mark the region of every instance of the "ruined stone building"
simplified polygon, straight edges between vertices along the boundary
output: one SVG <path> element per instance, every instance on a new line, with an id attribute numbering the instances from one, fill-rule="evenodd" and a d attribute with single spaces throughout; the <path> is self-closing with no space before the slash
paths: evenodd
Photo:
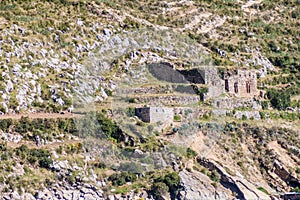
<path id="1" fill-rule="evenodd" d="M 207 85 L 208 89 L 208 90 L 204 97 L 205 99 L 215 97 L 217 97 L 225 93 L 225 87 L 224 80 L 221 79 L 217 69 L 216 68 L 212 68 L 210 69 L 206 69 L 202 72 L 204 79 L 204 84 Z"/>
<path id="2" fill-rule="evenodd" d="M 154 63 L 149 65 L 149 70 L 153 76 L 160 80 L 169 82 L 175 84 L 183 84 L 190 83 L 207 87 L 207 93 L 203 96 L 203 100 L 218 97 L 226 93 L 234 95 L 234 96 L 244 98 L 244 97 L 248 98 L 257 97 L 259 92 L 257 89 L 257 76 L 255 70 L 230 70 L 223 73 L 225 74 L 220 74 L 218 68 L 213 67 L 186 69 L 179 70 L 174 68 L 172 64 L 164 62 L 160 63 Z"/>
<path id="3" fill-rule="evenodd" d="M 208 88 L 207 92 L 204 96 L 204 99 L 219 97 L 220 95 L 228 93 L 238 97 L 245 98 L 243 97 L 250 98 L 259 96 L 259 92 L 257 89 L 257 76 L 255 70 L 240 70 L 226 71 L 222 77 L 216 68 L 208 68 L 206 69 L 196 69 L 185 71 L 184 70 L 180 71 L 186 78 L 190 82 L 197 84 L 203 84 Z M 197 78 L 194 76 L 199 76 L 202 78 Z"/>
<path id="4" fill-rule="evenodd" d="M 152 123 L 161 122 L 163 123 L 172 122 L 172 121 L 174 117 L 174 113 L 173 108 L 163 107 L 143 107 L 141 108 L 136 108 L 135 111 L 135 115 L 140 118 L 143 122 Z"/>
<path id="5" fill-rule="evenodd" d="M 257 76 L 255 71 L 251 70 L 237 70 L 233 71 L 228 71 L 224 74 L 224 78 L 225 92 L 231 93 L 232 94 L 236 94 L 236 96 L 241 97 L 254 97 L 258 96 L 257 83 Z"/>

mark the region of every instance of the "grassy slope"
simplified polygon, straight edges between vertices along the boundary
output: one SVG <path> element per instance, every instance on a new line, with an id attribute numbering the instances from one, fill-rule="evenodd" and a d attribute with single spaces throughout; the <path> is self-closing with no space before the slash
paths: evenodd
<path id="1" fill-rule="evenodd" d="M 17 34 L 10 36 L 15 42 L 33 41 L 37 39 L 45 43 L 51 43 L 47 48 L 59 52 L 66 50 L 72 55 L 76 54 L 72 43 L 83 44 L 83 40 L 92 41 L 97 35 L 87 27 L 91 24 L 99 23 L 98 32 L 109 25 L 131 29 L 137 27 L 147 26 L 140 24 L 139 20 L 135 21 L 133 17 L 146 20 L 153 25 L 172 27 L 178 31 L 182 31 L 202 44 L 212 51 L 212 56 L 218 65 L 228 65 L 235 66 L 236 64 L 229 60 L 237 51 L 241 59 L 251 57 L 251 53 L 247 52 L 247 47 L 254 48 L 258 46 L 263 54 L 279 69 L 278 74 L 288 74 L 289 79 L 285 79 L 280 76 L 277 81 L 270 82 L 272 77 L 261 80 L 262 82 L 275 87 L 286 82 L 295 82 L 297 87 L 299 86 L 299 33 L 299 5 L 294 1 L 262 1 L 262 3 L 251 5 L 250 13 L 240 9 L 246 2 L 227 1 L 216 0 L 212 2 L 199 0 L 188 3 L 178 4 L 174 3 L 149 1 L 107 1 L 103 0 L 93 1 L 77 1 L 2 1 L 0 8 L 0 29 L 9 29 L 13 23 L 26 29 L 26 35 Z M 257 138 L 253 138 L 242 133 L 234 132 L 232 137 L 224 139 L 224 143 L 228 139 L 227 145 L 232 149 L 237 148 L 239 153 L 243 152 L 238 143 L 250 138 L 259 144 L 253 143 L 253 149 L 264 144 L 257 142 Z M 46 181 L 39 177 L 44 169 L 35 169 L 37 175 L 30 178 L 33 172 L 29 170 L 17 184 L 14 180 L 9 180 L 9 185 L 17 185 L 28 179 L 32 180 L 39 179 L 41 183 Z M 206 22 L 213 22 L 215 17 L 222 18 L 226 16 L 225 23 L 218 27 L 212 27 L 211 32 L 199 31 L 200 26 L 205 27 Z M 209 14 L 203 16 L 197 25 L 184 29 L 184 25 L 193 22 L 201 12 Z M 249 163 L 241 158 L 234 166 L 238 169 L 244 169 Z M 133 16 L 119 21 L 114 17 L 119 9 L 119 15 L 126 13 Z M 268 152 L 253 150 L 255 160 L 260 156 L 268 156 Z M 228 57 L 222 57 L 214 51 L 217 48 L 228 51 Z M 45 84 L 50 80 L 55 84 L 55 75 L 51 74 L 44 80 Z M 75 23 L 78 18 L 84 20 L 85 26 L 79 27 Z M 8 53 L 12 47 L 7 43 L 0 47 Z M 14 164 L 8 161 L 2 164 L 2 170 Z M 282 133 L 291 146 L 292 139 Z M 55 34 L 61 36 L 59 42 L 55 42 Z M 81 63 L 86 56 L 84 53 L 78 59 Z M 220 146 L 222 154 L 229 148 Z M 22 61 L 15 59 L 12 63 L 22 63 Z M 2 39 L 7 40 L 9 36 L 1 35 Z M 73 155 L 81 162 L 80 155 Z M 68 151 L 69 146 L 65 146 L 63 151 Z M 66 56 L 61 58 L 67 60 L 71 58 Z M 255 165 L 259 165 L 259 161 L 254 160 Z M 26 160 L 25 165 L 32 167 Z M 20 162 L 17 156 L 14 161 Z M 231 155 L 236 158 L 235 151 Z M 144 144 L 153 145 L 157 149 L 156 144 Z M 238 163 L 245 162 L 244 166 Z M 38 186 L 34 184 L 31 189 Z M 267 158 L 263 163 L 268 163 Z M 54 28 L 54 32 L 48 30 Z M 75 39 L 78 35 L 81 39 Z M 258 68 L 262 66 L 250 66 Z M 84 29 L 85 35 L 81 34 Z M 259 138 L 264 136 L 253 136 Z M 250 175 L 245 172 L 245 176 Z"/>

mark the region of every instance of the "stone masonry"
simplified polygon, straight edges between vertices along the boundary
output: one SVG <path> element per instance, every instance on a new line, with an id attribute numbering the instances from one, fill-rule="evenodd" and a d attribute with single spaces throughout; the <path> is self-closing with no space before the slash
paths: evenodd
<path id="1" fill-rule="evenodd" d="M 144 107 L 142 108 L 136 108 L 135 111 L 135 115 L 140 118 L 143 122 L 151 123 L 155 123 L 159 122 L 164 123 L 172 122 L 174 117 L 174 113 L 173 108 L 163 107 Z"/>
<path id="2" fill-rule="evenodd" d="M 204 99 L 208 98 L 217 97 L 225 93 L 225 85 L 224 80 L 221 79 L 219 75 L 218 70 L 215 68 L 209 68 L 211 69 L 206 69 L 202 71 L 202 73 L 204 77 L 204 84 L 207 85 L 208 89 L 207 93 L 205 95 Z"/>
<path id="3" fill-rule="evenodd" d="M 227 71 L 224 75 L 224 81 L 225 91 L 229 93 L 234 94 L 239 97 L 256 97 L 260 94 L 259 93 L 257 89 L 257 76 L 255 71 L 253 70 L 237 70 L 233 71 Z"/>

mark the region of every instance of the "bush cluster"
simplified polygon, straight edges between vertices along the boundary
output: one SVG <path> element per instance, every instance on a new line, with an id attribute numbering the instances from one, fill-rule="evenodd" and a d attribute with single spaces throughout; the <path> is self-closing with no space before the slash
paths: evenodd
<path id="1" fill-rule="evenodd" d="M 154 179 L 154 182 L 151 188 L 151 192 L 155 199 L 159 199 L 163 196 L 168 192 L 171 194 L 171 197 L 175 197 L 176 196 L 178 191 L 180 188 L 179 184 L 180 182 L 180 178 L 178 174 L 178 172 L 170 172 L 165 175 L 158 178 Z"/>
<path id="2" fill-rule="evenodd" d="M 16 155 L 20 157 L 22 160 L 26 160 L 27 161 L 31 164 L 34 165 L 38 164 L 38 166 L 44 168 L 49 169 L 52 162 L 51 155 L 49 151 L 45 149 L 30 149 L 25 145 L 24 144 L 19 147 L 15 149 L 15 151 Z"/>
<path id="3" fill-rule="evenodd" d="M 133 174 L 135 173 L 126 172 L 122 172 L 120 173 L 116 173 L 111 175 L 108 179 L 110 181 L 111 181 L 113 186 L 119 186 L 123 185 L 127 182 L 133 182 L 137 180 L 137 175 Z"/>
<path id="4" fill-rule="evenodd" d="M 267 95 L 268 99 L 269 99 L 271 104 L 273 108 L 280 110 L 284 110 L 288 107 L 289 107 L 291 102 L 290 95 L 287 91 L 281 90 L 277 90 L 271 89 L 273 90 L 269 90 L 266 95 Z"/>

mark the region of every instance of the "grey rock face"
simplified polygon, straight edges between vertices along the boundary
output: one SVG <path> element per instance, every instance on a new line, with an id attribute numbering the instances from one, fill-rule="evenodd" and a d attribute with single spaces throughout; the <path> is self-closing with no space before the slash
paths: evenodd
<path id="1" fill-rule="evenodd" d="M 228 174 L 224 168 L 219 164 L 212 160 L 205 159 L 201 158 L 198 158 L 197 161 L 203 166 L 209 169 L 210 171 L 215 170 L 220 176 L 220 181 L 224 187 L 228 188 L 230 191 L 234 192 L 238 195 L 237 197 L 241 199 L 271 199 L 270 197 L 263 192 L 259 190 L 258 190 L 256 185 L 246 180 L 242 175 L 237 172 L 236 175 L 232 175 Z M 219 198 L 222 199 L 229 199 L 227 198 Z"/>
<path id="2" fill-rule="evenodd" d="M 1 139 L 2 137 L 5 141 L 9 141 L 12 142 L 17 143 L 22 140 L 23 136 L 19 135 L 20 134 L 16 134 L 6 133 L 1 131 L 0 133 Z"/>
<path id="3" fill-rule="evenodd" d="M 183 200 L 189 200 L 210 199 L 228 199 L 231 197 L 227 194 L 230 194 L 230 191 L 228 191 L 224 188 L 218 187 L 216 188 L 211 184 L 212 182 L 208 177 L 203 174 L 196 172 L 191 173 L 185 170 L 184 170 L 179 173 L 179 175 L 181 179 L 181 183 L 184 189 L 184 190 L 180 192 L 179 197 L 178 199 Z"/>

